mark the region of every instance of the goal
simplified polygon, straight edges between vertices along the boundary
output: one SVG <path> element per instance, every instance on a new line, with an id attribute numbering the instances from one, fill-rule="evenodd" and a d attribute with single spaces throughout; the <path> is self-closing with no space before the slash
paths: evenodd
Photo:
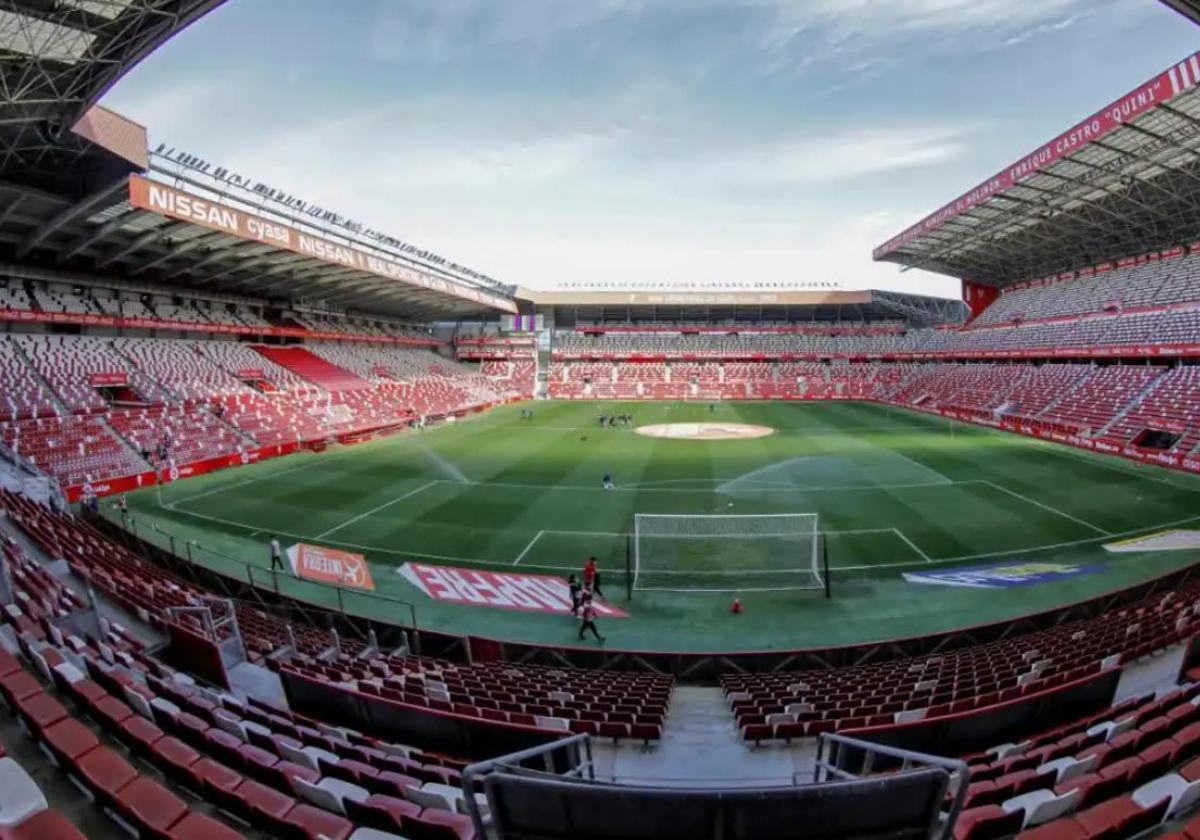
<path id="1" fill-rule="evenodd" d="M 630 591 L 712 592 L 822 590 L 829 597 L 828 571 L 816 513 L 788 513 L 784 514 L 717 515 L 635 514 L 630 549 Z"/>

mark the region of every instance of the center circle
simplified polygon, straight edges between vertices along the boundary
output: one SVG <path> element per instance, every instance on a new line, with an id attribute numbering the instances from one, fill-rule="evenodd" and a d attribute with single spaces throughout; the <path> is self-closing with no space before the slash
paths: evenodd
<path id="1" fill-rule="evenodd" d="M 636 433 L 649 437 L 691 440 L 739 440 L 759 438 L 773 434 L 775 430 L 768 426 L 722 422 L 707 422 L 705 423 L 673 423 L 642 426 L 635 429 Z"/>

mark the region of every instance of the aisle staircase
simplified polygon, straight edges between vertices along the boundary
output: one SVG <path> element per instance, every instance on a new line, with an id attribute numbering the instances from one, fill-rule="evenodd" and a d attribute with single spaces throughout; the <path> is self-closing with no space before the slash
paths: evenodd
<path id="1" fill-rule="evenodd" d="M 617 782 L 652 784 L 669 787 L 717 787 L 791 784 L 797 776 L 809 777 L 815 756 L 815 741 L 798 742 L 776 748 L 751 749 L 741 738 L 734 724 L 728 703 L 721 689 L 713 687 L 676 686 L 672 693 L 671 705 L 661 741 L 652 749 L 629 747 L 612 748 L 598 741 L 594 743 L 598 775 Z"/>
<path id="2" fill-rule="evenodd" d="M 251 348 L 268 360 L 331 392 L 367 389 L 371 387 L 369 383 L 351 372 L 331 364 L 302 347 L 296 346 L 277 346 L 255 345 Z"/>

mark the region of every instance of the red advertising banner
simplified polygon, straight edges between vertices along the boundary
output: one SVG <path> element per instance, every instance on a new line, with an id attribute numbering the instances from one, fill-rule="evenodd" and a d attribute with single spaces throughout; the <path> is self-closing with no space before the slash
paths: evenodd
<path id="1" fill-rule="evenodd" d="M 237 369 L 236 376 L 241 379 L 262 380 L 267 379 L 262 369 L 251 368 Z"/>
<path id="2" fill-rule="evenodd" d="M 165 469 L 160 472 L 149 471 L 133 475 L 114 477 L 85 484 L 67 486 L 66 493 L 69 501 L 76 501 L 89 490 L 97 496 L 104 496 L 133 490 L 158 483 L 165 483 L 222 469 L 239 466 L 293 453 L 299 449 L 299 443 L 290 442 L 237 453 L 219 456 Z"/>
<path id="3" fill-rule="evenodd" d="M 1118 456 L 1139 462 L 1152 464 L 1194 473 L 1200 473 L 1200 458 L 1189 457 L 1185 454 L 1146 449 L 1101 438 L 1090 438 L 1080 435 L 1077 430 L 1063 424 L 1057 424 L 1030 418 L 1015 417 L 993 418 L 982 418 L 959 410 L 943 408 L 935 410 L 913 405 L 906 405 L 911 409 L 953 418 L 974 424 L 1047 440 L 1075 447 Z"/>
<path id="4" fill-rule="evenodd" d="M 874 258 L 878 260 L 904 246 L 920 236 L 940 227 L 946 222 L 1090 143 L 1100 140 L 1114 130 L 1196 85 L 1200 78 L 1200 53 L 1196 53 L 1087 118 L 943 207 L 874 250 Z"/>
<path id="5" fill-rule="evenodd" d="M 397 570 L 406 580 L 433 600 L 470 606 L 570 615 L 571 601 L 568 584 L 564 579 L 551 576 L 457 568 L 419 563 L 406 563 Z M 626 618 L 626 613 L 597 599 L 594 604 L 599 617 Z"/>
<path id="6" fill-rule="evenodd" d="M 374 592 L 375 586 L 366 560 L 363 555 L 321 546 L 299 543 L 288 548 L 286 553 L 294 573 L 297 577 L 322 583 Z"/>
<path id="7" fill-rule="evenodd" d="M 350 245 L 337 243 L 209 200 L 139 176 L 130 176 L 130 202 L 135 207 L 249 240 L 259 242 L 335 264 L 359 270 L 412 286 L 421 287 L 478 303 L 506 312 L 515 313 L 517 309 L 514 301 L 423 271 L 404 263 Z"/>
<path id="8" fill-rule="evenodd" d="M 128 384 L 128 374 L 124 372 L 103 372 L 99 373 L 94 373 L 89 375 L 89 381 L 92 387 L 118 386 L 124 386 Z"/>
<path id="9" fill-rule="evenodd" d="M 156 474 L 152 472 L 145 472 L 133 475 L 110 478 L 66 487 L 65 492 L 69 502 L 77 502 L 85 495 L 90 493 L 101 497 L 135 490 L 145 486 L 150 486 L 156 483 Z"/>

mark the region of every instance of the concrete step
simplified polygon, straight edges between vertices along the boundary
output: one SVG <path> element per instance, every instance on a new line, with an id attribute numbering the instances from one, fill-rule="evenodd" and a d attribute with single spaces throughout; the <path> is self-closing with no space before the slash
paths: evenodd
<path id="1" fill-rule="evenodd" d="M 648 749 L 632 745 L 616 747 L 597 740 L 594 745 L 598 775 L 622 783 L 649 783 L 668 786 L 742 786 L 791 784 L 796 773 L 810 774 L 816 745 L 811 742 L 752 748 L 741 740 L 731 711 L 720 688 L 680 686 L 674 690 L 663 737 L 659 744 Z"/>

